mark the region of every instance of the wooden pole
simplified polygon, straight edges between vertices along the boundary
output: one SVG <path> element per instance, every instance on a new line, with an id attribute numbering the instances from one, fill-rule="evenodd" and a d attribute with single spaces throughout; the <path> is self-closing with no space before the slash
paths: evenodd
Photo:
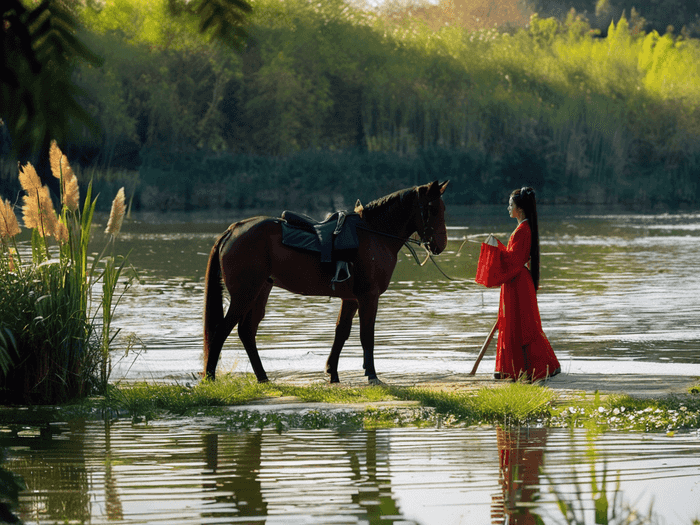
<path id="1" fill-rule="evenodd" d="M 495 333 L 498 326 L 498 322 L 497 320 L 492 328 L 485 341 L 476 360 L 472 370 L 469 375 L 475 375 L 478 367 L 490 343 L 493 338 Z"/>

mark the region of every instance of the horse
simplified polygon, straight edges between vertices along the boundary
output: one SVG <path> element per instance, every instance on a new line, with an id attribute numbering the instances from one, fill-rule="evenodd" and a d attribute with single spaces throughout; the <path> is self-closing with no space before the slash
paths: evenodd
<path id="1" fill-rule="evenodd" d="M 347 280 L 331 285 L 333 274 L 321 263 L 318 253 L 289 247 L 282 243 L 282 218 L 254 217 L 235 222 L 216 240 L 209 256 L 205 279 L 204 304 L 204 377 L 215 381 L 216 369 L 222 347 L 234 327 L 238 324 L 238 335 L 245 349 L 258 382 L 267 382 L 268 378 L 261 361 L 256 343 L 258 326 L 264 317 L 269 294 L 274 286 L 299 294 L 340 298 L 342 302 L 336 324 L 334 340 L 325 368 L 331 383 L 339 383 L 338 360 L 344 344 L 349 337 L 354 316 L 359 311 L 360 339 L 364 357 L 363 368 L 370 384 L 381 384 L 374 366 L 374 334 L 379 298 L 387 290 L 401 248 L 416 231 L 423 245 L 434 255 L 441 253 L 448 243 L 444 216 L 445 208 L 442 196 L 449 182 L 434 182 L 401 190 L 364 205 L 358 202 L 354 211 L 361 217 L 356 229 L 358 244 L 354 257 L 350 262 L 351 274 Z M 230 304 L 225 316 L 223 310 L 223 284 L 230 294 Z"/>

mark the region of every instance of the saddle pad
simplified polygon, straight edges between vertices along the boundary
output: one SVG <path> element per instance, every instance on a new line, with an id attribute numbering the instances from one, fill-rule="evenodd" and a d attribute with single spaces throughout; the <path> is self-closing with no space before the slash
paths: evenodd
<path id="1" fill-rule="evenodd" d="M 294 227 L 285 222 L 282 222 L 282 243 L 287 246 L 320 253 L 321 249 L 321 244 L 318 236 L 314 230 L 313 232 L 300 228 Z"/>

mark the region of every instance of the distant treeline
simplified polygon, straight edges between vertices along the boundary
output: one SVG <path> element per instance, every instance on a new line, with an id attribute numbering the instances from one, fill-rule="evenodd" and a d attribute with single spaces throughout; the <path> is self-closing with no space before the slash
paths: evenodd
<path id="1" fill-rule="evenodd" d="M 501 202 L 509 189 L 526 183 L 535 186 L 544 200 L 562 202 L 691 205 L 697 202 L 700 153 L 700 40 L 671 33 L 646 32 L 626 18 L 617 18 L 600 39 L 587 20 L 571 11 L 564 21 L 533 16 L 526 28 L 469 30 L 452 24 L 435 29 L 417 17 L 387 17 L 334 0 L 255 0 L 248 27 L 249 41 L 241 54 L 199 39 L 193 29 L 166 21 L 155 2 L 123 1 L 84 11 L 85 42 L 105 59 L 102 68 L 76 66 L 76 83 L 85 91 L 84 105 L 101 122 L 102 136 L 62 146 L 70 161 L 94 178 L 98 190 L 126 185 L 134 207 L 168 210 L 216 207 L 323 207 L 377 197 L 399 188 L 438 178 L 454 181 L 446 200 L 456 204 Z M 0 190 L 8 198 L 16 193 L 16 165 L 4 158 Z"/>

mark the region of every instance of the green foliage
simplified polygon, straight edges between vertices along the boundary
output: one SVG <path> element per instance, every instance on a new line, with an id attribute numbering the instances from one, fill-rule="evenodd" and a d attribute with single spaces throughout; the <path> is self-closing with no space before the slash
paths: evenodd
<path id="1" fill-rule="evenodd" d="M 0 376 L 0 398 L 3 402 L 36 404 L 61 403 L 105 390 L 109 377 L 109 344 L 112 340 L 111 320 L 120 297 L 131 282 L 131 278 L 120 281 L 126 258 L 114 255 L 113 244 L 107 246 L 101 255 L 90 258 L 88 251 L 95 205 L 89 185 L 82 210 L 77 207 L 78 193 L 73 193 L 75 204 L 66 198 L 66 187 L 63 183 L 69 176 L 63 169 L 70 169 L 66 162 L 54 173 L 60 181 L 62 206 L 58 215 L 50 208 L 56 228 L 42 236 L 37 228 L 32 229 L 31 260 L 22 261 L 23 248 L 18 248 L 14 235 L 2 237 L 0 267 L 0 362 L 3 372 Z M 25 200 L 25 223 L 30 214 L 29 200 Z M 57 240 L 55 246 L 48 241 L 49 234 Z M 101 301 L 93 307 L 93 299 L 99 295 Z M 94 287 L 101 283 L 101 294 L 96 293 Z M 117 292 L 118 284 L 123 284 L 122 292 Z"/>
<path id="2" fill-rule="evenodd" d="M 3 30 L 0 34 L 0 98 L 2 105 L 0 116 L 8 128 L 15 153 L 26 153 L 47 145 L 52 138 L 63 142 L 77 135 L 72 120 L 94 127 L 94 123 L 83 106 L 78 103 L 79 92 L 72 83 L 71 72 L 75 61 L 83 61 L 93 67 L 101 63 L 99 58 L 87 48 L 77 36 L 78 22 L 74 15 L 60 2 L 45 0 L 32 9 L 26 8 L 20 0 L 5 0 L 0 11 Z"/>
<path id="3" fill-rule="evenodd" d="M 320 167 L 329 167 L 349 203 L 359 196 L 355 187 L 391 179 L 391 190 L 421 182 L 429 172 L 452 180 L 452 203 L 500 201 L 502 188 L 527 182 L 536 187 L 544 199 L 575 199 L 591 202 L 624 202 L 648 205 L 694 203 L 700 190 L 694 176 L 700 161 L 700 44 L 695 40 L 642 32 L 619 16 L 606 26 L 607 38 L 597 38 L 585 18 L 571 11 L 564 22 L 533 16 L 529 28 L 500 33 L 494 29 L 471 32 L 450 25 L 434 30 L 413 18 L 391 21 L 335 0 L 328 2 L 257 0 L 249 17 L 247 44 L 240 54 L 197 38 L 197 28 L 182 17 L 177 23 L 161 16 L 167 2 L 143 4 L 132 0 L 119 0 L 99 11 L 85 11 L 85 24 L 96 32 L 89 37 L 89 46 L 105 57 L 103 68 L 81 67 L 77 83 L 91 96 L 90 110 L 103 128 L 100 164 L 140 171 L 142 185 L 135 206 L 189 209 L 213 205 L 238 207 L 283 206 L 297 188 L 319 180 Z M 161 204 L 151 198 L 166 195 Z"/>
<path id="4" fill-rule="evenodd" d="M 134 3 L 127 0 L 106 3 L 88 2 L 84 8 L 56 0 L 44 0 L 40 2 L 23 2 L 19 0 L 6 0 L 0 12 L 3 30 L 0 36 L 0 98 L 3 102 L 0 125 L 7 125 L 14 153 L 26 155 L 48 145 L 51 139 L 61 142 L 77 141 L 85 126 L 95 135 L 98 131 L 96 121 L 90 114 L 89 102 L 78 100 L 86 94 L 74 82 L 73 71 L 78 62 L 88 71 L 103 63 L 98 54 L 83 43 L 79 19 L 97 31 L 118 31 L 139 38 L 141 42 L 159 43 L 183 40 L 189 43 L 194 40 L 195 26 L 201 34 L 210 35 L 213 41 L 222 42 L 234 49 L 239 49 L 246 34 L 243 25 L 251 6 L 244 0 L 165 0 L 158 2 Z M 102 17 L 96 15 L 100 10 L 108 12 Z"/>

